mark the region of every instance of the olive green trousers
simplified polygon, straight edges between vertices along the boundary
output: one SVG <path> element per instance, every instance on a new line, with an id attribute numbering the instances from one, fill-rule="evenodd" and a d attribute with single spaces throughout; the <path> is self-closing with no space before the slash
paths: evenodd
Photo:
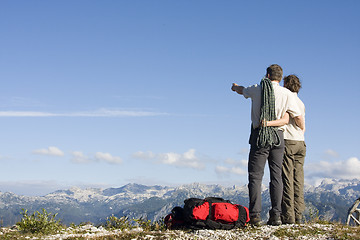
<path id="1" fill-rule="evenodd" d="M 295 223 L 295 221 L 301 221 L 303 213 L 305 209 L 304 196 L 304 170 L 303 170 L 306 153 L 306 145 L 304 141 L 300 141 L 288 140 L 285 139 L 285 149 L 282 169 L 283 189 L 283 195 L 281 207 L 282 209 L 282 221 L 285 223 Z"/>

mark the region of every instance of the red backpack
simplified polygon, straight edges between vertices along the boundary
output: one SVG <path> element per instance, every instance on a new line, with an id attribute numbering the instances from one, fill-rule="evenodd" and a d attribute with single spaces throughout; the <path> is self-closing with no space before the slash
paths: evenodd
<path id="1" fill-rule="evenodd" d="M 249 212 L 246 207 L 236 204 L 232 204 L 229 200 L 225 200 L 221 198 L 209 197 L 204 199 L 192 198 L 187 199 L 183 202 L 185 203 L 184 208 L 175 207 L 172 212 L 165 218 L 165 223 L 170 228 L 177 228 L 181 226 L 194 229 L 230 229 L 244 227 L 249 220 Z M 170 217 L 173 221 L 166 221 Z"/>

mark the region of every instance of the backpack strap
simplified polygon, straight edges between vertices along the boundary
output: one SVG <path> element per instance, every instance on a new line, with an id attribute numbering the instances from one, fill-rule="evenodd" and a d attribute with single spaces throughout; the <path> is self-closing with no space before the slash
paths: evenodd
<path id="1" fill-rule="evenodd" d="M 207 218 L 207 220 L 210 220 L 214 222 L 215 224 L 216 222 L 211 219 L 213 215 L 212 210 L 212 204 L 215 203 L 220 203 L 218 202 L 223 203 L 221 202 L 228 203 L 232 203 L 228 200 L 224 200 L 223 198 L 215 197 L 208 197 L 203 200 L 208 202 L 210 207 L 209 208 L 209 214 Z"/>
<path id="2" fill-rule="evenodd" d="M 198 207 L 206 203 L 207 202 L 203 199 L 195 198 L 190 198 L 185 200 L 184 201 L 184 210 L 183 214 L 185 222 L 187 227 L 191 229 L 197 230 L 206 228 L 205 220 L 197 220 L 195 219 L 193 214 L 194 208 Z"/>

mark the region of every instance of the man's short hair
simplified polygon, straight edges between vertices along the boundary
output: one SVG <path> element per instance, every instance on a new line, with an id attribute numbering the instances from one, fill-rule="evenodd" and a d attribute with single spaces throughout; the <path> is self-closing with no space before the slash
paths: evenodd
<path id="1" fill-rule="evenodd" d="M 281 67 L 277 64 L 271 64 L 267 69 L 267 74 L 266 74 L 269 78 L 269 79 L 273 81 L 277 81 L 280 82 L 282 78 L 283 74 L 283 71 Z"/>
<path id="2" fill-rule="evenodd" d="M 289 75 L 285 77 L 284 78 L 284 87 L 290 90 L 290 91 L 298 93 L 301 87 L 301 83 L 299 79 L 296 75 L 292 74 L 293 75 Z"/>

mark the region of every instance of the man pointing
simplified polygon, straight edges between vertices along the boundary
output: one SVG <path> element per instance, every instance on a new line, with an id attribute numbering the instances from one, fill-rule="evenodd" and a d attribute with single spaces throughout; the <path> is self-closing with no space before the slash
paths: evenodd
<path id="1" fill-rule="evenodd" d="M 266 69 L 266 78 L 263 78 L 260 85 L 256 84 L 248 87 L 240 86 L 234 83 L 231 89 L 247 98 L 251 98 L 252 103 L 251 114 L 252 127 L 249 141 L 250 147 L 248 166 L 248 176 L 250 223 L 256 225 L 260 224 L 261 220 L 260 214 L 261 212 L 261 187 L 266 160 L 268 160 L 270 172 L 270 194 L 272 207 L 269 213 L 270 217 L 267 224 L 272 225 L 281 225 L 281 205 L 283 188 L 282 179 L 282 164 L 284 152 L 284 140 L 283 135 L 284 127 L 277 128 L 273 127 L 261 126 L 261 121 L 265 120 L 268 121 L 279 119 L 287 112 L 295 121 L 300 128 L 304 128 L 304 121 L 300 110 L 297 105 L 293 94 L 287 89 L 279 85 L 282 78 L 283 72 L 282 68 L 277 64 L 273 64 Z"/>

